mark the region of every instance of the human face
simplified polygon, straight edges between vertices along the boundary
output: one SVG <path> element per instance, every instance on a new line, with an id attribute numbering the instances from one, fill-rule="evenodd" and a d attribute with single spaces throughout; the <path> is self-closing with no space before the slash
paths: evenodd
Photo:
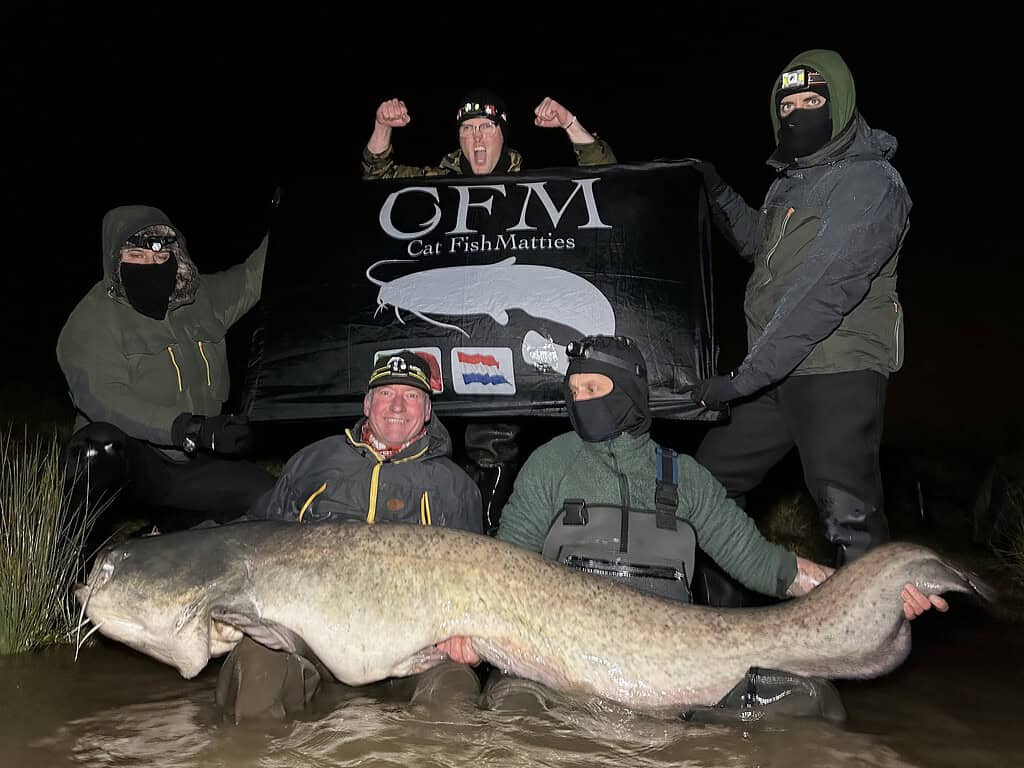
<path id="1" fill-rule="evenodd" d="M 579 402 L 603 397 L 611 393 L 614 388 L 614 383 L 612 379 L 604 374 L 592 373 L 577 373 L 569 376 L 569 389 L 574 401 Z"/>
<path id="2" fill-rule="evenodd" d="M 785 117 L 790 114 L 796 109 L 806 109 L 810 110 L 822 108 L 828 100 L 825 97 L 813 91 L 806 91 L 789 95 L 782 99 L 779 109 L 780 117 Z"/>
<path id="3" fill-rule="evenodd" d="M 380 441 L 390 446 L 403 445 L 419 435 L 430 416 L 431 410 L 430 398 L 425 392 L 413 386 L 402 384 L 389 384 L 370 389 L 364 399 L 364 411 L 371 433 Z"/>
<path id="4" fill-rule="evenodd" d="M 462 152 L 467 159 L 474 174 L 479 175 L 492 173 L 500 157 L 503 146 L 503 135 L 500 127 L 488 118 L 480 117 L 464 121 L 459 127 L 459 139 Z"/>

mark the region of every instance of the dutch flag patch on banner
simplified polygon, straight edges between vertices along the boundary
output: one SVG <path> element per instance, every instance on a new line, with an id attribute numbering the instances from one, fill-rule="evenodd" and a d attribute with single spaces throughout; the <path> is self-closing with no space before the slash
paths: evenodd
<path id="1" fill-rule="evenodd" d="M 474 395 L 514 395 L 516 391 L 511 348 L 484 347 L 456 347 L 451 350 L 452 378 L 454 390 L 457 394 Z"/>

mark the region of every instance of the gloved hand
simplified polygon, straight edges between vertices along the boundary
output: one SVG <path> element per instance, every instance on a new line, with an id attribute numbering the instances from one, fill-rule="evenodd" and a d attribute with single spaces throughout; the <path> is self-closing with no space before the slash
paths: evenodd
<path id="1" fill-rule="evenodd" d="M 197 450 L 224 455 L 236 456 L 246 453 L 251 446 L 252 438 L 251 431 L 247 417 L 243 415 L 225 414 L 209 417 L 182 412 L 175 420 L 171 429 L 173 443 L 190 455 L 194 454 Z"/>
<path id="2" fill-rule="evenodd" d="M 729 401 L 736 399 L 741 396 L 735 388 L 731 376 L 723 376 L 719 375 L 697 382 L 691 391 L 693 400 L 708 409 L 717 411 L 723 410 Z"/>
<path id="3" fill-rule="evenodd" d="M 707 161 L 697 160 L 694 167 L 703 177 L 705 188 L 709 197 L 714 197 L 719 190 L 726 185 L 724 181 L 713 164 Z"/>

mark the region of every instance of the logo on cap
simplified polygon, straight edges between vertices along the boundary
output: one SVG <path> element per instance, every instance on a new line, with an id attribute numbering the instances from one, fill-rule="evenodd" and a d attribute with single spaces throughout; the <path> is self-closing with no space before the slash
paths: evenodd
<path id="1" fill-rule="evenodd" d="M 435 347 L 413 347 L 406 350 L 396 349 L 377 350 L 374 355 L 373 370 L 370 381 L 371 386 L 385 377 L 399 378 L 411 375 L 426 382 L 433 395 L 443 392 L 444 387 L 440 368 L 441 350 Z M 411 366 L 399 353 L 403 351 L 412 352 L 422 363 L 422 368 L 417 367 L 414 361 Z"/>
<path id="2" fill-rule="evenodd" d="M 395 356 L 390 358 L 387 362 L 386 365 L 392 373 L 406 373 L 408 369 L 408 366 L 405 360 L 400 357 Z"/>

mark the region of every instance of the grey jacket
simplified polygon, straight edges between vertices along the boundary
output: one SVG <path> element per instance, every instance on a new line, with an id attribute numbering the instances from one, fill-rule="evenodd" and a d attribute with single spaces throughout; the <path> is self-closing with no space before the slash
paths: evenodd
<path id="1" fill-rule="evenodd" d="M 364 419 L 341 435 L 325 438 L 298 451 L 288 462 L 276 485 L 255 503 L 247 515 L 254 519 L 273 519 L 303 522 L 334 520 L 354 520 L 368 522 L 400 522 L 458 528 L 482 533 L 482 502 L 479 490 L 467 474 L 450 459 L 452 448 L 450 436 L 438 418 L 433 416 L 423 437 L 389 459 L 385 459 L 370 445 L 360 440 Z"/>

